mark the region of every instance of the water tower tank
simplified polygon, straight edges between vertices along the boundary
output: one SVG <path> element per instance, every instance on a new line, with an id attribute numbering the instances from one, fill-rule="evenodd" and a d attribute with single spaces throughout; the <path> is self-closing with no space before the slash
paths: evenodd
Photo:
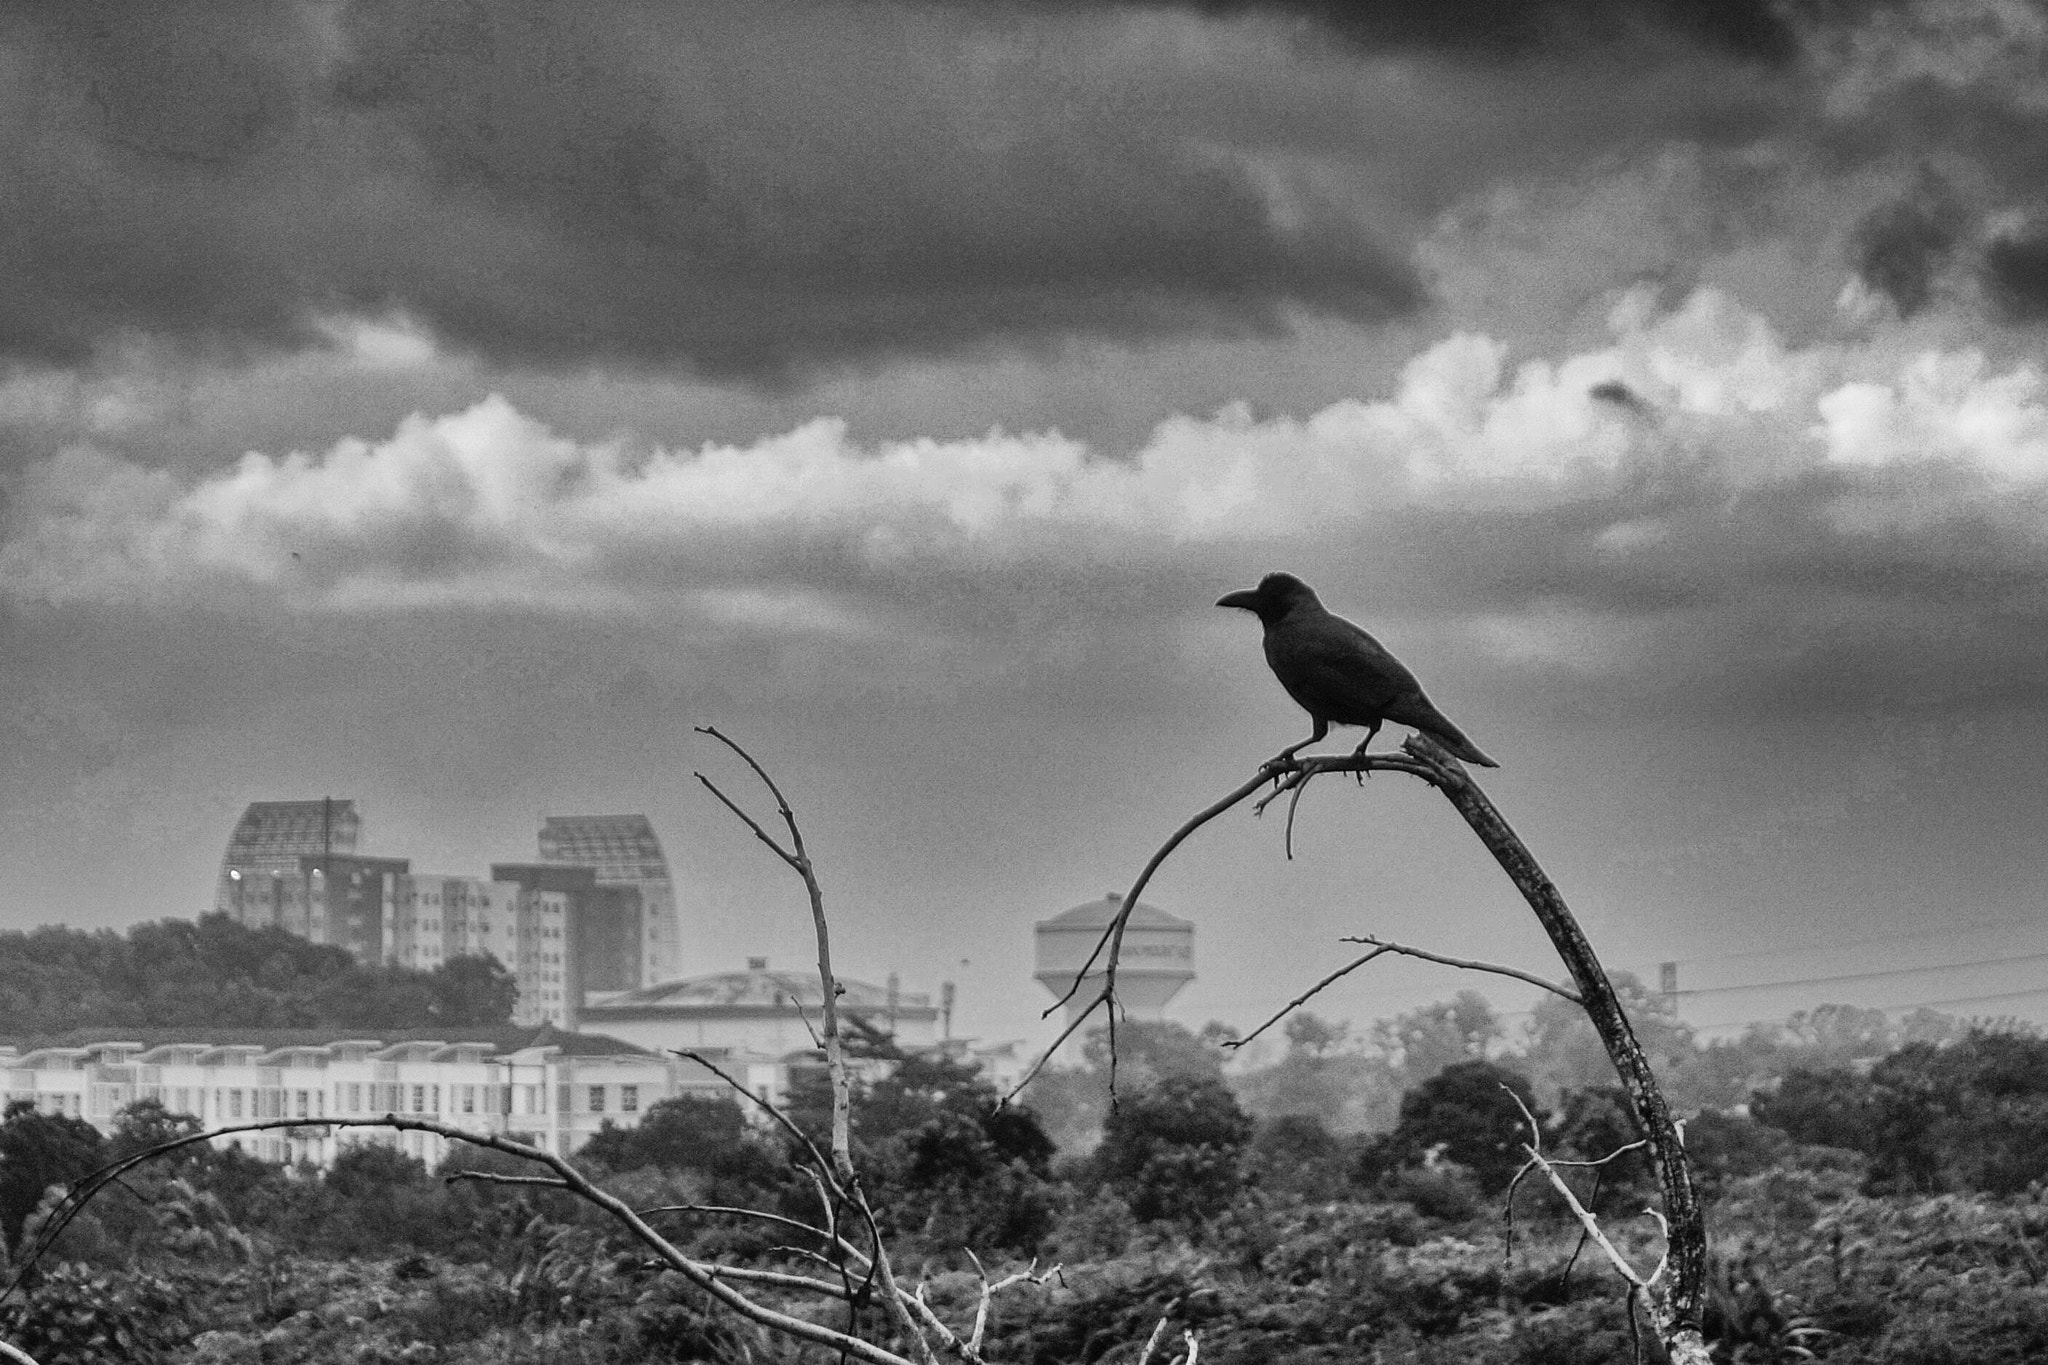
<path id="1" fill-rule="evenodd" d="M 1153 1021 L 1184 984 L 1193 979 L 1193 924 L 1139 901 L 1128 920 L 1117 972 L 1117 998 L 1131 1017 Z M 1037 924 L 1035 931 L 1036 978 L 1056 996 L 1064 995 L 1122 904 L 1121 895 L 1112 892 L 1103 899 L 1087 902 Z M 1099 957 L 1067 1005 L 1069 1020 L 1092 1001 L 1101 988 L 1104 963 Z"/>

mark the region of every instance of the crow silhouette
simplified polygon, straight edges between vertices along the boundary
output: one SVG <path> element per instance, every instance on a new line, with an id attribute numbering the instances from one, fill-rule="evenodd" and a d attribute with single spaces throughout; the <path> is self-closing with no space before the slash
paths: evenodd
<path id="1" fill-rule="evenodd" d="M 1289 573 L 1270 573 L 1253 589 L 1227 593 L 1216 605 L 1252 611 L 1264 627 L 1263 645 L 1267 662 L 1289 695 L 1310 714 L 1314 728 L 1310 737 L 1284 751 L 1284 757 L 1325 738 L 1331 725 L 1367 726 L 1367 734 L 1356 750 L 1362 755 L 1385 721 L 1394 721 L 1431 736 L 1459 758 L 1484 767 L 1499 767 L 1427 698 L 1414 674 L 1367 631 L 1326 609 L 1310 587 Z"/>

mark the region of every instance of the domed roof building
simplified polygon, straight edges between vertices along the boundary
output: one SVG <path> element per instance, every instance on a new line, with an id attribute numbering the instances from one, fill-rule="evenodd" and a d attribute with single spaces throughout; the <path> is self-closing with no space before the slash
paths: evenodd
<path id="1" fill-rule="evenodd" d="M 752 958 L 746 970 L 723 972 L 670 981 L 610 996 L 588 999 L 579 1015 L 579 1026 L 655 1050 L 685 1048 L 780 1058 L 816 1050 L 813 1035 L 821 1016 L 822 992 L 815 970 L 770 970 L 765 958 Z M 893 978 L 886 987 L 842 977 L 838 1009 L 851 1026 L 892 1035 L 900 1046 L 916 1050 L 936 1043 L 940 1013 L 927 994 L 901 991 Z"/>

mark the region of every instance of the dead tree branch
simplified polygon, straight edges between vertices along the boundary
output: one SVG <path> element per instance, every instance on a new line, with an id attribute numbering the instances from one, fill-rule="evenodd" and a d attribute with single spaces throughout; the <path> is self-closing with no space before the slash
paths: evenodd
<path id="1" fill-rule="evenodd" d="M 741 758 L 773 796 L 791 844 L 786 849 L 700 771 L 696 778 L 802 879 L 809 902 L 815 933 L 822 998 L 822 1037 L 832 1092 L 832 1120 L 831 1143 L 834 1172 L 842 1184 L 851 1185 L 855 1177 L 850 1154 L 850 1077 L 843 1058 L 837 999 L 840 989 L 831 964 L 830 937 L 822 890 L 798 822 L 785 795 L 763 767 L 743 747 L 713 726 L 698 726 L 697 731 L 715 739 Z"/>
<path id="2" fill-rule="evenodd" d="M 1508 976 L 1543 989 L 1582 1007 L 1584 1003 L 1578 993 L 1567 987 L 1513 967 L 1479 960 L 1459 958 L 1435 953 L 1427 950 L 1383 940 L 1371 935 L 1344 937 L 1341 942 L 1374 945 L 1383 950 L 1462 969 Z"/>
<path id="3" fill-rule="evenodd" d="M 1668 1293 L 1655 1306 L 1661 1335 L 1675 1365 L 1706 1365 L 1708 1358 L 1701 1327 L 1706 1284 L 1706 1240 L 1704 1220 L 1680 1136 L 1659 1085 L 1608 976 L 1562 896 L 1521 839 L 1457 759 L 1430 737 L 1417 733 L 1399 751 L 1299 757 L 1289 750 L 1262 764 L 1251 779 L 1186 822 L 1153 854 L 1061 1004 L 1078 991 L 1094 962 L 1104 958 L 1103 983 L 1087 1010 L 1076 1017 L 1010 1093 L 1018 1093 L 1096 1008 L 1109 1007 L 1114 1080 L 1115 973 L 1126 924 L 1138 895 L 1161 864 L 1191 833 L 1272 781 L 1275 789 L 1258 803 L 1257 810 L 1325 773 L 1402 772 L 1423 779 L 1444 795 L 1496 860 L 1535 913 L 1571 976 L 1571 990 L 1512 969 L 1412 952 L 1474 969 L 1496 970 L 1576 1000 L 1597 1030 L 1627 1094 L 1632 1114 L 1657 1168 L 1668 1227 L 1671 1281 Z"/>

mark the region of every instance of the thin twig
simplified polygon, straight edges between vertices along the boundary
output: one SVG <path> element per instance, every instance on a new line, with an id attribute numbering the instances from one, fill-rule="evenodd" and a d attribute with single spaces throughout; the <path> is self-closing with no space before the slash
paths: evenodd
<path id="1" fill-rule="evenodd" d="M 838 1190 L 831 1164 L 809 1136 L 778 1106 L 754 1091 L 701 1053 L 691 1049 L 671 1049 L 675 1054 L 696 1062 L 760 1109 L 795 1139 L 808 1152 L 826 1178 L 834 1181 L 836 1194 L 843 1198 L 843 1191 Z"/>
<path id="2" fill-rule="evenodd" d="M 0 1357 L 16 1365 L 38 1365 L 34 1358 L 24 1351 L 4 1341 L 0 1341 Z"/>
<path id="3" fill-rule="evenodd" d="M 841 1186 L 851 1186 L 855 1180 L 850 1147 L 850 1079 L 845 1062 L 838 1016 L 838 983 L 832 967 L 829 930 L 822 889 L 798 822 L 786 796 L 761 764 L 741 745 L 714 727 L 700 726 L 696 730 L 720 742 L 746 762 L 774 798 L 791 842 L 787 850 L 763 832 L 761 827 L 699 773 L 701 780 L 798 874 L 805 887 L 813 921 L 822 998 L 821 1008 L 823 1044 L 832 1093 L 831 1142 L 833 1168 Z"/>
<path id="4" fill-rule="evenodd" d="M 1096 1009 L 1110 1006 L 1110 1028 L 1114 1036 L 1115 976 L 1126 926 L 1138 900 L 1158 867 L 1193 831 L 1234 807 L 1265 784 L 1278 770 L 1270 759 L 1252 778 L 1187 821 L 1150 857 L 1066 991 L 1041 1013 L 1043 1019 L 1067 1004 L 1081 989 L 1095 963 L 1107 954 L 1102 986 L 1086 1009 L 1079 1012 L 998 1103 L 1003 1106 L 1013 1101 Z M 1112 1095 L 1114 1090 L 1115 1047 L 1111 1047 Z"/>
<path id="5" fill-rule="evenodd" d="M 1345 936 L 1339 941 L 1356 944 L 1374 945 L 1384 950 L 1458 968 L 1507 976 L 1541 988 L 1583 1007 L 1584 1001 L 1578 993 L 1570 988 L 1517 968 L 1478 960 L 1459 958 L 1384 940 L 1372 935 Z"/>
<path id="6" fill-rule="evenodd" d="M 536 1186 L 560 1189 L 569 1188 L 566 1182 L 552 1177 L 526 1176 L 484 1171 L 454 1171 L 442 1176 L 444 1183 L 451 1184 L 465 1181 L 516 1186 Z"/>
<path id="7" fill-rule="evenodd" d="M 1335 982 L 1391 949 L 1389 945 L 1381 945 L 1332 972 L 1289 1002 L 1271 1017 L 1242 1038 L 1225 1040 L 1221 1046 L 1233 1050 L 1239 1049 L 1255 1039 L 1277 1022 Z"/>
<path id="8" fill-rule="evenodd" d="M 665 1213 L 699 1213 L 745 1217 L 789 1227 L 815 1236 L 865 1264 L 869 1257 L 852 1243 L 827 1231 L 793 1218 L 765 1211 L 741 1207 L 692 1204 L 658 1206 L 637 1210 L 642 1218 Z"/>

